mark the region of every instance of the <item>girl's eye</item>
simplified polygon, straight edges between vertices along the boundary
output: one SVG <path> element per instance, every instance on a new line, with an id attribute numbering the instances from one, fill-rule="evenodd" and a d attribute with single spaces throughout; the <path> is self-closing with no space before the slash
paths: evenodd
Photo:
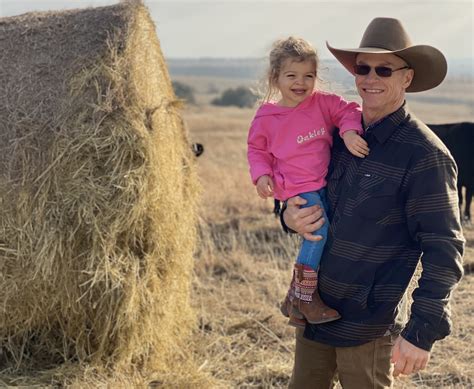
<path id="1" fill-rule="evenodd" d="M 305 77 L 312 79 L 314 78 L 314 75 L 310 74 Z"/>

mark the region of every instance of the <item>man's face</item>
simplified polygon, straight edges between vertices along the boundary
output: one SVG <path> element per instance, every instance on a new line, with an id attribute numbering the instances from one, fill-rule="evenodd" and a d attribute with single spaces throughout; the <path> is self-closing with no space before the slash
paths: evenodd
<path id="1" fill-rule="evenodd" d="M 312 93 L 315 85 L 316 73 L 316 65 L 311 61 L 296 62 L 291 59 L 286 59 L 282 65 L 280 73 L 276 84 L 281 93 L 282 97 L 280 104 L 289 107 L 295 107 Z"/>
<path id="2" fill-rule="evenodd" d="M 393 72 L 390 77 L 382 77 L 377 75 L 374 68 L 377 66 L 382 66 L 390 68 L 393 70 L 401 68 L 407 65 L 403 59 L 392 54 L 375 54 L 359 53 L 356 60 L 356 65 L 367 65 L 371 67 L 369 74 L 365 75 L 355 75 L 355 81 L 358 92 L 362 99 L 364 109 L 371 109 L 381 111 L 393 112 L 399 108 L 404 100 L 405 94 L 405 90 L 410 84 L 414 73 L 412 69 L 404 69 Z"/>

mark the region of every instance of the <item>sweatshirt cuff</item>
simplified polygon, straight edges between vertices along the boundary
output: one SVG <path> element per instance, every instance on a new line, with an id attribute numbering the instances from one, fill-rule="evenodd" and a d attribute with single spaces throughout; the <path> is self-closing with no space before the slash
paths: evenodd
<path id="1" fill-rule="evenodd" d="M 444 336 L 439 336 L 439 334 L 429 329 L 430 325 L 427 323 L 417 323 L 417 320 L 411 319 L 402 331 L 401 336 L 406 340 L 417 347 L 430 352 L 432 348 L 435 341 L 444 338 Z"/>
<path id="2" fill-rule="evenodd" d="M 251 172 L 251 176 L 253 184 L 256 185 L 257 182 L 260 177 L 264 175 L 267 175 L 273 178 L 273 175 L 271 169 L 260 169 Z"/>
<path id="3" fill-rule="evenodd" d="M 364 131 L 361 126 L 361 123 L 359 122 L 355 122 L 351 123 L 346 123 L 340 128 L 339 132 L 341 136 L 346 132 L 350 130 L 355 131 L 360 135 L 363 135 Z"/>

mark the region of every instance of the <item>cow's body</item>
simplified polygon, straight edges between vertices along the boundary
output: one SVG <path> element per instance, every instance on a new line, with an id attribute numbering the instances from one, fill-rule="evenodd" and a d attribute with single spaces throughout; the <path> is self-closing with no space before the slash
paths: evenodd
<path id="1" fill-rule="evenodd" d="M 465 221 L 470 222 L 471 218 L 470 208 L 474 189 L 474 123 L 470 122 L 460 122 L 462 123 L 439 124 L 427 124 L 445 144 L 447 146 L 454 158 L 458 167 L 458 181 L 459 201 L 462 217 Z M 464 213 L 462 209 L 463 200 L 462 195 L 462 188 L 465 187 L 465 202 Z"/>

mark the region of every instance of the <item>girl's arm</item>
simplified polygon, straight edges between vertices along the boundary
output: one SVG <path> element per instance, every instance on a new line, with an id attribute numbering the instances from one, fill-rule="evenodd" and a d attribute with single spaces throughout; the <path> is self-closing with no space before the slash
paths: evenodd
<path id="1" fill-rule="evenodd" d="M 361 113 L 361 110 L 358 104 L 354 102 L 348 102 L 341 97 L 336 95 L 329 95 L 329 113 L 334 125 L 339 128 L 340 135 L 349 151 L 354 155 L 358 157 L 363 158 L 369 154 L 369 149 L 366 141 L 361 136 L 363 133 Z"/>
<path id="2" fill-rule="evenodd" d="M 273 157 L 269 150 L 269 143 L 264 130 L 261 126 L 259 121 L 254 119 L 249 130 L 248 141 L 248 149 L 247 154 L 251 177 L 253 183 L 256 184 L 259 177 L 266 175 L 273 177 L 272 169 L 273 163 Z"/>
<path id="3" fill-rule="evenodd" d="M 328 103 L 329 113 L 332 123 L 339 128 L 341 137 L 343 137 L 345 132 L 351 130 L 356 132 L 357 134 L 362 135 L 363 133 L 361 113 L 361 107 L 355 102 L 348 102 L 340 96 L 334 95 L 328 95 Z"/>

